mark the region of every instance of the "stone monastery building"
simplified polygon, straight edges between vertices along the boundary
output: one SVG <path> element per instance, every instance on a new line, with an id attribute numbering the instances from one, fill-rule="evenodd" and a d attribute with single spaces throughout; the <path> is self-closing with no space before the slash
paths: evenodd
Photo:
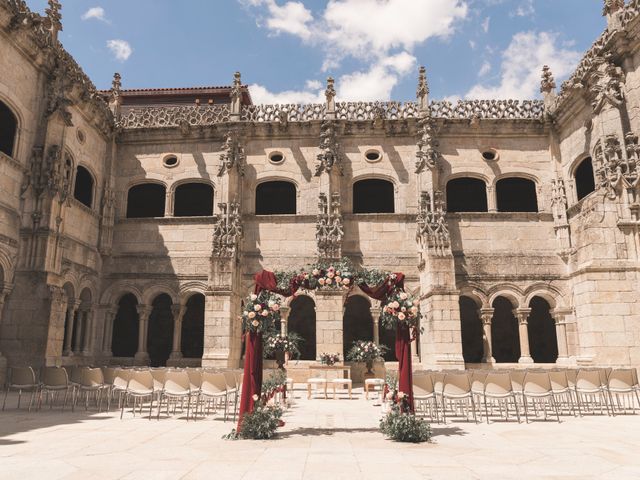
<path id="1" fill-rule="evenodd" d="M 50 0 L 45 16 L 31 12 L 23 0 L 0 0 L 0 383 L 7 365 L 144 364 L 239 366 L 241 358 L 241 301 L 251 291 L 255 271 L 301 268 L 320 259 L 348 257 L 357 265 L 407 274 L 407 288 L 420 296 L 424 330 L 414 345 L 415 361 L 425 367 L 448 368 L 487 363 L 640 366 L 640 1 L 605 0 L 606 28 L 559 90 L 548 67 L 542 69 L 541 100 L 461 101 L 455 104 L 430 99 L 425 69 L 419 70 L 416 102 L 340 102 L 329 78 L 323 105 L 254 105 L 237 72 L 230 87 L 123 90 L 117 73 L 110 91 L 99 91 L 57 39 L 61 26 L 60 3 Z M 394 338 L 379 326 L 380 307 L 355 289 L 347 293 L 318 290 L 285 300 L 285 327 L 304 336 L 302 361 L 312 361 L 322 351 L 341 353 L 357 338 L 390 343 Z"/>

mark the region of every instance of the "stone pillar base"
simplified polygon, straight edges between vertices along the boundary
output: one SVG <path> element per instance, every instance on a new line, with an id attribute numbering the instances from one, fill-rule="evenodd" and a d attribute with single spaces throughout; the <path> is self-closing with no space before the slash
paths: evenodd
<path id="1" fill-rule="evenodd" d="M 556 361 L 556 364 L 566 366 L 575 365 L 575 360 L 574 360 L 569 357 L 558 357 Z"/>
<path id="2" fill-rule="evenodd" d="M 212 355 L 203 355 L 202 360 L 202 367 L 225 368 L 241 368 L 243 365 L 243 360 L 232 360 L 228 356 Z"/>
<path id="3" fill-rule="evenodd" d="M 532 358 L 533 357 L 527 356 L 525 357 L 520 357 L 520 360 L 519 358 L 518 363 L 523 364 L 533 364 L 534 362 Z"/>
<path id="4" fill-rule="evenodd" d="M 134 363 L 137 365 L 148 365 L 150 361 L 150 360 L 149 356 L 147 352 L 139 352 L 135 354 L 134 359 Z"/>

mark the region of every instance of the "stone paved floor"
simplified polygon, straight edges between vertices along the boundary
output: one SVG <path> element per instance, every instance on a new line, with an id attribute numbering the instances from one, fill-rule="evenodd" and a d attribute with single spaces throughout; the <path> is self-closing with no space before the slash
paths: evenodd
<path id="1" fill-rule="evenodd" d="M 38 412 L 15 411 L 15 398 L 9 397 L 8 411 L 0 412 L 0 479 L 7 479 L 186 479 L 359 479 L 401 479 L 542 478 L 609 479 L 640 478 L 640 416 L 564 418 L 562 425 L 555 422 L 477 424 L 461 422 L 433 426 L 434 443 L 418 445 L 397 444 L 384 439 L 376 429 L 381 408 L 363 399 L 360 388 L 354 400 L 307 400 L 299 390 L 295 403 L 285 416 L 286 424 L 276 441 L 228 441 L 220 439 L 234 425 L 210 418 L 194 422 L 178 417 L 149 421 L 126 412 L 122 422 L 117 412 L 108 413 L 44 411 Z"/>

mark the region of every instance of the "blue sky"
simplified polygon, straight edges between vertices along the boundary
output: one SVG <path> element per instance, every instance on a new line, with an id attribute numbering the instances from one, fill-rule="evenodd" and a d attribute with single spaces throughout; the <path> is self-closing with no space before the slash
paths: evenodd
<path id="1" fill-rule="evenodd" d="M 234 71 L 239 70 L 256 103 L 321 102 L 326 76 L 334 76 L 339 100 L 412 100 L 415 96 L 418 65 L 426 65 L 432 98 L 529 98 L 537 96 L 541 66 L 548 62 L 559 83 L 573 70 L 583 53 L 605 28 L 601 0 L 214 0 L 62 0 L 64 29 L 59 38 L 99 88 L 109 88 L 114 71 L 121 72 L 125 88 L 179 87 L 230 84 Z M 33 10 L 43 12 L 47 0 L 27 0 Z"/>

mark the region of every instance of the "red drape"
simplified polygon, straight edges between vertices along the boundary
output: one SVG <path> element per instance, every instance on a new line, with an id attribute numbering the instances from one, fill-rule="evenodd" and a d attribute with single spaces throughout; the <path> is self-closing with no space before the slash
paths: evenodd
<path id="1" fill-rule="evenodd" d="M 242 419 L 244 414 L 252 412 L 254 407 L 253 395 L 261 396 L 263 365 L 262 340 L 262 333 L 256 332 L 247 332 L 245 335 L 245 354 L 244 371 L 238 421 L 237 432 L 241 430 Z"/>
<path id="2" fill-rule="evenodd" d="M 361 290 L 369 296 L 377 300 L 384 300 L 396 288 L 404 288 L 404 279 L 405 277 L 403 273 L 395 273 L 395 279 L 390 278 L 384 282 L 376 286 L 372 287 L 364 283 L 358 285 Z"/>
<path id="3" fill-rule="evenodd" d="M 410 328 L 405 325 L 398 324 L 396 328 L 396 334 L 395 349 L 396 357 L 399 363 L 398 367 L 399 375 L 398 385 L 399 391 L 408 396 L 409 411 L 414 412 L 414 405 L 412 385 L 413 385 L 412 378 L 411 342 L 410 335 Z"/>

